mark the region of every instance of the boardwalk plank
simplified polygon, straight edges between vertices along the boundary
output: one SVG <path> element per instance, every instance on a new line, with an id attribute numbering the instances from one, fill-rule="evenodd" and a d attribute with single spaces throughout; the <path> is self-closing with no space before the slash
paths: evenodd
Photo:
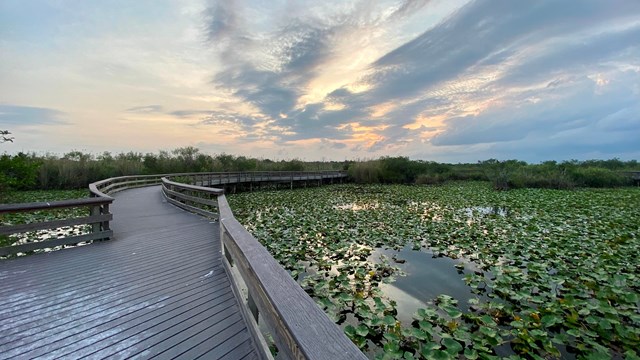
<path id="1" fill-rule="evenodd" d="M 194 316 L 202 316 L 205 311 L 212 309 L 211 303 L 222 304 L 233 299 L 233 293 L 227 292 L 214 294 L 209 294 L 192 299 L 178 307 L 173 307 L 169 310 L 165 309 L 148 313 L 143 316 L 133 319 L 129 319 L 117 326 L 118 332 L 113 331 L 114 327 L 110 326 L 101 326 L 102 333 L 108 334 L 108 343 L 101 339 L 100 343 L 92 342 L 92 338 L 81 339 L 82 344 L 75 345 L 72 351 L 66 350 L 66 353 L 71 354 L 79 358 L 91 355 L 101 350 L 104 355 L 97 355 L 105 358 L 109 353 L 124 352 L 128 357 L 147 348 L 138 345 L 148 339 L 167 331 L 175 331 L 171 327 L 176 323 L 187 320 Z M 227 305 L 223 310 L 229 310 Z"/>
<path id="2" fill-rule="evenodd" d="M 186 291 L 183 289 L 178 289 L 168 292 L 156 292 L 145 296 L 132 299 L 118 303 L 111 304 L 101 309 L 90 309 L 75 314 L 71 317 L 56 318 L 54 322 L 36 326 L 30 324 L 12 340 L 4 344 L 3 347 L 12 348 L 32 343 L 39 340 L 41 345 L 45 341 L 51 341 L 55 337 L 59 337 L 64 335 L 71 336 L 80 332 L 89 330 L 103 323 L 120 319 L 125 316 L 138 315 L 144 314 L 144 311 L 153 307 L 164 306 L 169 306 L 176 302 L 180 302 L 184 298 L 188 299 L 195 294 L 200 294 L 203 290 L 207 290 L 208 284 L 203 284 Z M 225 285 L 223 279 L 214 286 Z M 7 340 L 11 339 L 11 336 L 7 335 Z"/>
<path id="3" fill-rule="evenodd" d="M 244 359 L 248 359 L 250 355 L 255 355 L 246 345 L 246 343 L 241 343 L 233 349 L 224 355 L 220 357 L 220 359 L 233 360 Z M 209 358 L 209 354 L 205 354 L 199 358 L 205 359 Z M 249 341 L 251 340 L 246 340 Z"/>
<path id="4" fill-rule="evenodd" d="M 194 225 L 153 235 L 153 242 L 140 235 L 127 240 L 128 245 L 124 249 L 117 240 L 93 244 L 90 248 L 82 247 L 46 254 L 39 254 L 34 260 L 34 256 L 4 261 L 0 262 L 0 276 L 5 283 L 12 286 L 0 290 L 0 294 L 23 288 L 31 288 L 33 285 L 46 280 L 64 284 L 66 278 L 59 276 L 67 272 L 89 271 L 112 270 L 114 263 L 135 265 L 141 260 L 166 260 L 176 253 L 176 244 L 172 243 L 177 235 L 188 233 L 190 237 L 190 243 L 183 244 L 182 251 L 196 251 L 213 246 L 214 252 L 213 256 L 221 256 L 215 244 L 204 241 L 204 238 L 209 239 L 216 228 L 206 229 L 193 229 Z M 149 253 L 145 251 L 148 246 L 154 246 L 154 253 Z M 42 264 L 43 258 L 56 257 L 46 263 Z M 74 267 L 70 268 L 67 261 L 73 262 Z M 185 257 L 182 253 L 179 257 Z"/>
<path id="5" fill-rule="evenodd" d="M 214 307 L 206 306 L 205 310 L 191 317 L 177 323 L 170 323 L 174 328 L 169 331 L 159 332 L 155 335 L 145 339 L 135 346 L 143 351 L 136 352 L 121 351 L 117 353 L 102 352 L 95 354 L 99 357 L 103 358 L 119 357 L 124 355 L 128 352 L 128 356 L 139 356 L 150 357 L 174 346 L 182 339 L 191 336 L 194 330 L 199 326 L 209 326 L 206 324 L 217 323 L 233 315 L 234 314 L 226 310 L 234 304 L 234 298 L 218 304 Z M 251 352 L 252 348 L 247 350 Z"/>
<path id="6" fill-rule="evenodd" d="M 133 276 L 124 276 L 119 279 L 92 279 L 87 286 L 79 287 L 68 287 L 53 288 L 43 293 L 39 292 L 19 304 L 9 304 L 10 310 L 0 316 L 7 326 L 20 323 L 21 319 L 34 320 L 40 315 L 45 316 L 53 311 L 75 310 L 79 305 L 88 304 L 95 299 L 100 299 L 106 303 L 111 303 L 111 299 L 122 299 L 123 295 L 135 294 L 139 290 L 149 289 L 159 283 L 166 283 L 167 272 L 171 272 L 172 278 L 184 277 L 183 281 L 197 281 L 200 277 L 205 275 L 202 270 L 194 270 L 194 265 L 207 266 L 210 260 L 205 255 L 203 259 L 198 259 L 199 261 L 185 265 L 174 270 L 169 270 L 148 276 L 142 276 L 138 273 Z M 219 267 L 210 269 L 219 273 L 223 270 Z M 20 313 L 15 311 L 19 309 L 24 309 Z M 103 285 L 97 286 L 96 281 Z M 28 309 L 23 308 L 28 304 Z"/>
<path id="7" fill-rule="evenodd" d="M 152 358 L 155 359 L 173 359 L 177 358 L 194 359 L 206 352 L 203 348 L 207 346 L 212 350 L 225 341 L 236 335 L 241 331 L 247 331 L 243 325 L 241 316 L 237 314 L 238 315 L 229 317 L 212 327 L 194 334 L 184 341 Z M 219 358 L 215 353 L 209 358 Z"/>
<path id="8" fill-rule="evenodd" d="M 211 336 L 181 355 L 182 358 L 196 359 L 201 357 L 208 358 L 221 358 L 235 348 L 244 344 L 244 342 L 249 340 L 249 335 L 247 330 L 243 327 L 241 322 L 238 322 L 224 331 Z M 210 330 L 209 332 L 214 332 Z"/>

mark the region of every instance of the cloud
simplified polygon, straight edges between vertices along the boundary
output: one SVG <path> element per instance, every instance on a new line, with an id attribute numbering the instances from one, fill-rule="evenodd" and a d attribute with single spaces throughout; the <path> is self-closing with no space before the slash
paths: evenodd
<path id="1" fill-rule="evenodd" d="M 314 75 L 315 70 L 330 53 L 327 39 L 331 34 L 331 29 L 325 29 L 302 23 L 295 23 L 287 25 L 268 35 L 270 44 L 269 52 L 260 54 L 260 60 L 256 61 L 246 54 L 260 46 L 259 40 L 243 34 L 241 29 L 238 34 L 230 33 L 231 29 L 225 28 L 224 37 L 234 40 L 229 42 L 221 52 L 223 58 L 227 63 L 227 68 L 215 75 L 212 82 L 219 88 L 230 92 L 234 95 L 254 105 L 266 114 L 275 118 L 282 113 L 286 113 L 292 110 L 296 104 L 297 100 L 303 93 L 303 87 Z M 220 37 L 220 33 L 216 32 L 210 39 L 214 41 Z M 240 40 L 241 46 L 235 40 Z"/>
<path id="2" fill-rule="evenodd" d="M 242 130 L 249 131 L 253 128 L 253 126 L 263 120 L 261 117 L 239 115 L 239 114 L 221 111 L 208 111 L 207 113 L 203 112 L 203 116 L 199 119 L 198 125 L 214 125 L 218 126 L 228 124 L 234 124 L 242 129 Z"/>
<path id="3" fill-rule="evenodd" d="M 600 32 L 596 34 L 562 38 L 537 47 L 535 52 L 528 52 L 526 58 L 521 59 L 518 65 L 506 73 L 497 83 L 501 86 L 518 86 L 530 84 L 534 82 L 548 80 L 550 76 L 555 76 L 573 71 L 574 67 L 603 70 L 610 66 L 609 62 L 631 58 L 640 58 L 640 43 L 636 39 L 640 39 L 640 22 L 626 28 Z"/>
<path id="4" fill-rule="evenodd" d="M 11 105 L 0 105 L 0 124 L 15 125 L 54 125 L 67 124 L 67 122 L 63 119 L 65 115 L 63 112 L 53 109 L 38 107 Z"/>
<path id="5" fill-rule="evenodd" d="M 300 104 L 300 99 L 308 94 L 309 84 L 321 74 L 326 64 L 339 55 L 336 48 L 344 37 L 361 31 L 365 34 L 384 24 L 400 21 L 426 5 L 428 1 L 400 1 L 392 7 L 390 12 L 386 9 L 374 9 L 372 4 L 360 3 L 356 5 L 336 6 L 327 6 L 320 11 L 313 12 L 301 7 L 287 7 L 279 10 L 290 12 L 277 14 L 261 31 L 252 31 L 246 18 L 249 10 L 236 3 L 216 2 L 207 11 L 207 33 L 210 41 L 225 64 L 225 69 L 216 73 L 211 81 L 219 89 L 231 93 L 238 98 L 255 106 L 265 115 L 294 133 L 282 137 L 283 140 L 292 141 L 318 136 L 340 136 L 344 133 L 335 128 L 359 120 L 367 109 L 357 108 L 357 99 L 351 99 L 347 109 L 340 111 L 324 109 L 323 103 Z M 259 18 L 253 22 L 263 23 Z M 292 11 L 296 16 L 290 16 Z"/>
<path id="6" fill-rule="evenodd" d="M 212 78 L 215 86 L 258 108 L 262 120 L 273 124 L 271 128 L 261 128 L 259 133 L 280 145 L 303 140 L 319 140 L 322 147 L 329 148 L 334 140 L 342 150 L 347 147 L 345 141 L 358 142 L 351 150 L 378 153 L 415 149 L 425 142 L 433 149 L 482 145 L 495 149 L 501 144 L 535 146 L 531 139 L 539 140 L 573 132 L 585 133 L 620 127 L 633 131 L 637 129 L 635 121 L 629 119 L 636 96 L 632 88 L 639 83 L 633 72 L 623 76 L 621 66 L 640 53 L 638 46 L 640 4 L 615 0 L 615 6 L 595 0 L 561 3 L 545 0 L 525 5 L 507 0 L 494 1 L 482 0 L 470 1 L 439 23 L 371 61 L 355 82 L 334 88 L 319 102 L 301 103 L 309 91 L 309 86 L 329 62 L 340 56 L 350 56 L 337 50 L 342 37 L 364 42 L 370 32 L 389 32 L 399 24 L 419 23 L 411 16 L 434 5 L 429 1 L 406 0 L 380 10 L 371 4 L 348 5 L 331 12 L 306 11 L 303 7 L 286 8 L 297 16 L 293 22 L 274 9 L 266 18 L 255 19 L 262 30 L 256 30 L 247 19 L 249 9 L 234 2 L 214 4 L 209 11 L 209 38 L 218 49 L 225 68 Z M 241 124 L 247 133 L 256 132 L 256 119 L 226 113 L 210 116 L 209 123 L 233 122 Z M 599 72 L 616 81 L 608 89 L 592 77 Z"/>
<path id="7" fill-rule="evenodd" d="M 593 80 L 585 77 L 562 85 L 562 89 L 554 88 L 551 93 L 545 89 L 538 92 L 525 92 L 505 101 L 505 106 L 493 108 L 480 114 L 448 119 L 446 123 L 446 130 L 432 139 L 433 145 L 464 145 L 512 141 L 523 139 L 533 134 L 540 134 L 550 138 L 566 131 L 583 128 L 588 129 L 599 137 L 620 127 L 633 131 L 640 135 L 640 119 L 633 111 L 638 108 L 640 97 L 634 87 L 640 83 L 640 74 L 632 72 L 625 72 L 610 80 L 613 84 L 603 87 Z M 538 96 L 536 101 L 527 101 L 534 95 Z M 583 137 L 580 141 L 589 141 Z"/>
<path id="8" fill-rule="evenodd" d="M 493 64 L 504 67 L 509 59 L 522 53 L 535 55 L 539 44 L 545 42 L 550 38 L 564 38 L 569 34 L 585 30 L 599 22 L 613 22 L 617 19 L 628 18 L 631 13 L 640 13 L 640 3 L 616 1 L 616 5 L 595 0 L 572 2 L 541 1 L 525 6 L 519 2 L 479 0 L 471 2 L 445 21 L 382 57 L 373 64 L 372 72 L 365 80 L 372 88 L 370 96 L 374 98 L 399 99 L 418 95 L 422 91 L 435 88 L 444 82 L 463 75 L 475 66 Z M 609 55 L 610 51 L 638 43 L 632 40 L 635 32 L 624 34 L 624 39 L 600 50 L 598 46 L 603 44 L 597 41 L 591 46 L 576 46 L 563 52 L 559 51 L 554 60 L 564 59 L 567 54 L 573 52 L 571 59 L 578 60 L 586 54 L 596 59 L 602 53 Z M 551 62 L 549 57 L 543 64 Z M 561 49 L 556 45 L 555 50 Z"/>
<path id="9" fill-rule="evenodd" d="M 380 119 L 387 127 L 377 132 L 383 139 L 370 146 L 370 150 L 388 149 L 392 145 L 400 147 L 421 141 L 420 133 L 427 131 L 439 132 L 430 142 L 437 147 L 469 147 L 478 144 L 487 144 L 494 149 L 507 147 L 498 144 L 544 149 L 545 140 L 553 137 L 554 149 L 569 149 L 561 144 L 572 144 L 573 148 L 605 153 L 611 148 L 628 151 L 634 149 L 614 144 L 630 144 L 622 134 L 611 132 L 612 141 L 595 141 L 604 126 L 623 127 L 640 137 L 640 127 L 632 114 L 633 104 L 639 103 L 638 89 L 640 85 L 638 55 L 640 51 L 638 17 L 640 13 L 640 3 L 616 2 L 617 7 L 595 1 L 588 1 L 577 4 L 542 1 L 530 6 L 506 1 L 473 1 L 440 24 L 376 60 L 363 80 L 368 89 L 357 94 L 359 106 L 371 108 L 391 101 L 395 108 Z M 439 126 L 418 126 L 413 122 L 426 113 L 443 116 L 446 120 Z M 342 89 L 329 96 L 349 105 L 354 95 Z M 580 134 L 575 138 L 561 136 L 570 133 Z M 472 150 L 468 156 L 477 156 Z"/>
<path id="10" fill-rule="evenodd" d="M 136 113 L 158 113 L 163 111 L 163 107 L 160 105 L 144 105 L 146 106 L 141 106 L 133 107 L 126 109 L 125 112 Z"/>
<path id="11" fill-rule="evenodd" d="M 431 0 L 406 0 L 401 2 L 397 8 L 393 12 L 389 17 L 392 19 L 401 19 L 405 17 L 413 14 L 428 4 Z"/>
<path id="12" fill-rule="evenodd" d="M 323 149 L 334 149 L 339 150 L 347 148 L 347 144 L 340 142 L 332 140 L 333 139 L 322 138 L 320 148 Z"/>
<path id="13" fill-rule="evenodd" d="M 176 111 L 171 111 L 167 112 L 167 114 L 175 117 L 181 118 L 185 118 L 194 116 L 199 115 L 208 115 L 212 112 L 209 110 L 174 110 Z"/>
<path id="14" fill-rule="evenodd" d="M 218 42 L 230 41 L 233 37 L 238 28 L 237 18 L 236 14 L 237 2 L 233 0 L 229 0 L 225 1 L 218 1 L 208 8 L 206 12 L 207 36 L 211 41 Z"/>

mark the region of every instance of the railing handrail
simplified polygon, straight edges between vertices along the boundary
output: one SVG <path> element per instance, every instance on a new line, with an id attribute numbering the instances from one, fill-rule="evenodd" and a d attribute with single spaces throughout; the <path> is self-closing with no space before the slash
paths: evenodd
<path id="1" fill-rule="evenodd" d="M 62 200 L 46 202 L 17 203 L 11 204 L 0 204 L 0 213 L 26 212 L 31 211 L 55 209 L 63 208 L 82 207 L 86 206 L 108 204 L 114 200 L 109 197 L 96 197 L 94 198 L 83 198 L 66 200 Z"/>
<path id="2" fill-rule="evenodd" d="M 8 235 L 37 230 L 46 230 L 55 229 L 63 226 L 86 225 L 91 225 L 90 233 L 45 240 L 37 242 L 30 242 L 0 248 L 0 256 L 4 256 L 17 253 L 56 247 L 56 246 L 71 245 L 86 241 L 105 240 L 113 237 L 113 232 L 110 228 L 110 222 L 113 217 L 109 210 L 109 206 L 115 200 L 108 194 L 128 188 L 129 179 L 156 178 L 159 183 L 159 175 L 132 175 L 111 178 L 102 180 L 89 184 L 90 197 L 85 198 L 43 202 L 20 203 L 14 204 L 0 204 L 0 213 L 32 212 L 46 210 L 69 208 L 90 208 L 88 216 L 63 219 L 50 220 L 14 225 L 3 225 L 0 235 Z M 107 190 L 107 186 L 114 184 L 123 185 Z"/>
<path id="3" fill-rule="evenodd" d="M 263 175 L 276 174 L 281 175 L 310 174 L 316 173 L 321 174 L 329 174 L 333 173 L 337 175 L 346 175 L 346 171 L 334 170 L 318 170 L 316 171 L 245 171 L 213 172 L 193 172 L 171 173 L 136 175 L 129 175 L 110 178 L 94 182 L 89 185 L 89 190 L 93 196 L 105 197 L 109 197 L 109 193 L 105 193 L 101 191 L 101 187 L 106 184 L 108 185 L 117 182 L 127 183 L 126 180 L 141 179 L 157 179 L 159 184 L 163 177 L 175 177 L 199 175 L 199 176 L 218 175 L 223 175 L 227 176 L 247 174 L 256 175 Z"/>
<path id="4" fill-rule="evenodd" d="M 195 185 L 181 183 L 172 181 L 167 177 L 162 177 L 161 180 L 163 184 L 172 185 L 174 186 L 192 190 L 197 191 L 201 191 L 219 195 L 224 193 L 224 190 L 215 188 L 199 186 Z"/>
<path id="5" fill-rule="evenodd" d="M 106 193 L 101 190 L 107 187 L 102 185 L 121 184 L 127 184 L 128 180 L 137 179 L 156 179 L 159 183 L 160 178 L 168 174 L 151 174 L 149 175 L 129 175 L 109 178 L 97 181 L 89 184 L 89 190 L 92 196 L 99 197 L 103 197 L 112 198 L 108 195 L 114 192 L 126 189 L 128 187 L 118 188 L 112 192 L 107 191 Z"/>

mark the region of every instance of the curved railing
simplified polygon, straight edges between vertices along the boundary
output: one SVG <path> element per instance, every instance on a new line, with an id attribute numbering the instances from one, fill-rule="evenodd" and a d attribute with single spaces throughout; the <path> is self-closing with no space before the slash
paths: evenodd
<path id="1" fill-rule="evenodd" d="M 200 173 L 183 173 L 162 175 L 163 193 L 169 202 L 186 210 L 214 219 L 218 217 L 218 207 L 217 196 L 224 194 L 224 188 L 228 188 L 235 193 L 238 186 L 243 186 L 249 189 L 262 184 L 283 184 L 291 189 L 295 184 L 302 183 L 322 184 L 324 182 L 342 181 L 347 176 L 345 172 L 336 171 L 298 172 L 278 171 L 276 172 L 222 172 Z"/>
<path id="2" fill-rule="evenodd" d="M 9 235 L 41 230 L 51 230 L 69 226 L 86 225 L 90 226 L 88 233 L 20 244 L 0 248 L 0 256 L 56 247 L 66 245 L 73 245 L 83 242 L 108 239 L 114 236 L 109 224 L 113 217 L 109 210 L 110 205 L 114 199 L 108 195 L 123 190 L 138 187 L 159 184 L 166 174 L 154 175 L 125 176 L 110 178 L 89 184 L 90 198 L 56 201 L 13 204 L 0 204 L 0 215 L 21 212 L 33 213 L 59 209 L 87 209 L 88 216 L 40 221 L 25 224 L 7 225 L 0 226 L 0 235 Z"/>
<path id="3" fill-rule="evenodd" d="M 134 188 L 161 184 L 161 178 L 168 174 L 157 174 L 155 175 L 139 175 L 115 177 L 102 180 L 89 184 L 89 190 L 92 197 L 109 197 L 108 195 L 124 190 Z"/>
<path id="4" fill-rule="evenodd" d="M 109 197 L 99 197 L 57 201 L 14 204 L 0 204 L 0 214 L 6 214 L 22 212 L 28 212 L 32 213 L 58 209 L 87 209 L 88 216 L 41 221 L 32 223 L 0 226 L 0 235 L 10 235 L 41 230 L 51 230 L 69 226 L 90 225 L 90 232 L 85 234 L 64 237 L 33 242 L 29 242 L 0 248 L 0 256 L 20 253 L 66 245 L 71 245 L 89 241 L 106 239 L 112 236 L 112 232 L 109 227 L 109 222 L 113 218 L 108 209 L 113 200 Z"/>
<path id="5" fill-rule="evenodd" d="M 327 316 L 314 301 L 256 239 L 234 217 L 222 189 L 204 187 L 199 185 L 213 186 L 257 182 L 288 182 L 292 186 L 297 182 L 311 181 L 321 183 L 346 178 L 345 172 L 293 172 L 291 173 L 276 173 L 196 174 L 180 174 L 181 181 L 191 182 L 193 185 L 175 181 L 177 176 L 169 176 L 162 179 L 163 191 L 182 207 L 188 210 L 203 205 L 210 208 L 205 215 L 212 217 L 218 216 L 224 255 L 224 263 L 228 273 L 234 281 L 234 291 L 243 304 L 243 312 L 251 327 L 254 338 L 261 338 L 257 325 L 258 319 L 264 322 L 273 338 L 281 356 L 293 359 L 366 359 L 364 355 Z M 217 214 L 212 211 L 217 208 Z"/>

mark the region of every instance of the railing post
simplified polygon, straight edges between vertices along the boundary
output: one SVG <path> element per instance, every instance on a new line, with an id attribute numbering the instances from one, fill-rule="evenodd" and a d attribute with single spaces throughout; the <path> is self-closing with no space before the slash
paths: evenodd
<path id="1" fill-rule="evenodd" d="M 106 221 L 102 222 L 102 229 L 103 231 L 107 231 L 110 230 L 110 225 L 109 220 L 104 220 Z M 107 203 L 102 206 L 102 214 L 109 214 L 109 204 Z"/>
<path id="2" fill-rule="evenodd" d="M 259 311 L 254 299 L 250 291 L 248 293 L 248 298 L 247 300 L 249 309 L 254 318 L 256 322 L 257 325 L 258 323 L 259 315 Z"/>
<path id="3" fill-rule="evenodd" d="M 95 206 L 91 206 L 90 215 L 93 216 L 97 216 L 101 214 L 101 206 L 99 205 L 93 205 Z M 95 233 L 102 231 L 101 226 L 101 222 L 95 222 L 93 223 L 92 224 L 92 232 Z"/>

